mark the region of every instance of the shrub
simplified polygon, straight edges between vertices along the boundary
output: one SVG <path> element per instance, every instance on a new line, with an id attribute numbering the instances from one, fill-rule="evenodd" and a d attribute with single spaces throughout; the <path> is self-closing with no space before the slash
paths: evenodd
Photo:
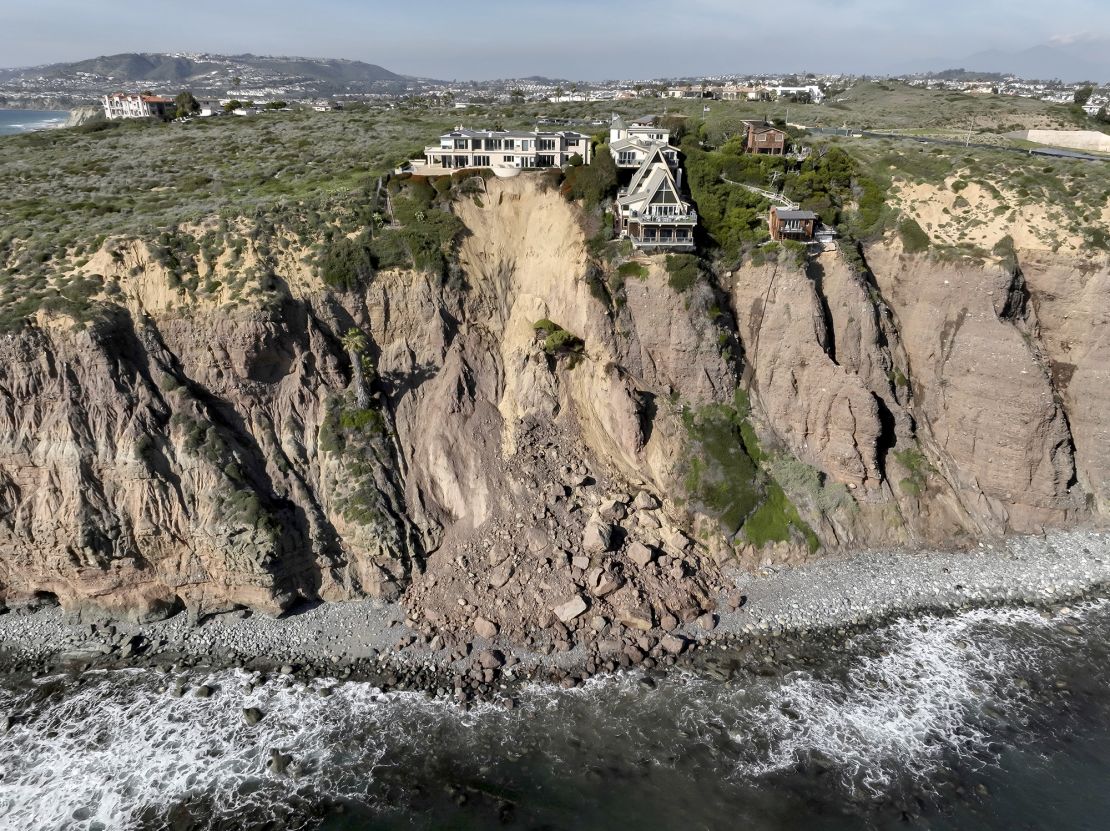
<path id="1" fill-rule="evenodd" d="M 618 267 L 617 272 L 622 278 L 633 277 L 644 279 L 648 276 L 649 272 L 647 268 L 640 263 L 633 261 L 624 263 Z"/>
<path id="2" fill-rule="evenodd" d="M 899 232 L 905 252 L 911 254 L 927 251 L 931 245 L 931 241 L 928 236 L 918 223 L 913 218 L 904 218 L 899 225 Z"/>
<path id="3" fill-rule="evenodd" d="M 679 293 L 683 293 L 695 285 L 700 277 L 700 263 L 696 256 L 688 254 L 667 255 L 666 262 L 666 269 L 669 275 L 668 282 L 672 289 Z"/>
<path id="4" fill-rule="evenodd" d="M 362 286 L 372 278 L 374 270 L 373 259 L 364 234 L 352 239 L 344 237 L 327 244 L 320 260 L 320 274 L 324 284 L 346 291 L 350 291 Z"/>

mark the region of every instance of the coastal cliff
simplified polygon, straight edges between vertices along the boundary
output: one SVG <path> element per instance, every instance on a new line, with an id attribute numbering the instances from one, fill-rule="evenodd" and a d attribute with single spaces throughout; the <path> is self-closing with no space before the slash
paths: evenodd
<path id="1" fill-rule="evenodd" d="M 186 285 L 149 239 L 109 239 L 78 270 L 99 283 L 92 314 L 45 308 L 0 338 L 0 598 L 9 603 L 54 597 L 65 606 L 153 619 L 186 606 L 205 613 L 243 606 L 277 614 L 305 601 L 399 597 L 430 635 L 473 629 L 526 641 L 536 629 L 587 627 L 585 612 L 646 630 L 668 617 L 689 621 L 713 609 L 725 564 L 794 563 L 846 547 L 968 544 L 983 537 L 1100 522 L 1110 508 L 1107 317 L 1110 269 L 1069 254 L 1020 249 L 995 261 L 952 261 L 904 252 L 896 238 L 874 242 L 855 258 L 840 250 L 801 263 L 789 257 L 687 282 L 676 280 L 661 255 L 621 274 L 592 255 L 581 210 L 537 177 L 485 181 L 480 196 L 456 198 L 452 211 L 467 229 L 445 276 L 417 269 L 385 269 L 343 291 L 322 281 L 306 246 L 291 244 L 263 253 L 243 229 L 244 248 L 195 263 L 203 295 Z"/>

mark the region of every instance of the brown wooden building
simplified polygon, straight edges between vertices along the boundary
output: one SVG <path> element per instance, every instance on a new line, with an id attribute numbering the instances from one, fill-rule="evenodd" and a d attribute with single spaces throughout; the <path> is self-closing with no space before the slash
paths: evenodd
<path id="1" fill-rule="evenodd" d="M 763 121 L 744 121 L 747 128 L 746 151 L 750 153 L 774 155 L 785 155 L 787 146 L 787 133 Z"/>
<path id="2" fill-rule="evenodd" d="M 818 217 L 813 211 L 789 210 L 773 206 L 770 210 L 769 221 L 771 238 L 776 241 L 785 240 L 792 240 L 802 242 L 808 242 L 814 239 Z"/>

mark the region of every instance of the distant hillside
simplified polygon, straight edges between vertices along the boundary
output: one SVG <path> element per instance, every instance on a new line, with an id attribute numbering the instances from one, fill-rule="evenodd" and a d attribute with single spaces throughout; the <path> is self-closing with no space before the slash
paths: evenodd
<path id="1" fill-rule="evenodd" d="M 234 85 L 235 78 L 243 88 L 295 86 L 309 92 L 360 91 L 378 86 L 404 84 L 409 80 L 378 65 L 347 60 L 276 56 L 191 54 L 125 53 L 74 62 L 20 69 L 0 70 L 0 81 L 11 81 L 44 79 L 105 88 L 132 87 L 139 84 L 185 86 L 207 90 L 224 90 Z"/>

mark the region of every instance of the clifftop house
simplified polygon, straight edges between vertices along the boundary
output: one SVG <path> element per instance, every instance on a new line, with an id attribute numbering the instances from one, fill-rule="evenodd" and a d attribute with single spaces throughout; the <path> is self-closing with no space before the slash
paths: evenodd
<path id="1" fill-rule="evenodd" d="M 589 136 L 573 131 L 479 131 L 460 127 L 441 136 L 439 144 L 425 147 L 425 160 L 411 160 L 406 169 L 415 174 L 424 175 L 437 175 L 466 168 L 491 168 L 497 175 L 514 175 L 523 169 L 562 167 L 568 165 L 574 156 L 579 156 L 585 165 L 592 159 L 592 149 Z"/>
<path id="2" fill-rule="evenodd" d="M 786 132 L 763 121 L 755 120 L 746 120 L 747 134 L 745 148 L 748 153 L 776 155 L 785 155 L 788 141 Z"/>
<path id="3" fill-rule="evenodd" d="M 102 101 L 105 117 L 110 120 L 134 118 L 155 118 L 172 117 L 176 111 L 176 101 L 172 98 L 137 93 L 133 94 L 120 92 L 103 96 Z"/>
<path id="4" fill-rule="evenodd" d="M 682 199 L 680 187 L 682 171 L 680 167 L 676 176 L 662 146 L 655 146 L 633 175 L 629 185 L 621 189 L 616 200 L 618 231 L 621 237 L 629 239 L 637 250 L 661 250 L 694 251 L 694 229 L 697 224 L 697 216 L 690 203 Z"/>
<path id="5" fill-rule="evenodd" d="M 632 169 L 639 168 L 653 151 L 660 149 L 669 167 L 676 168 L 679 163 L 679 151 L 670 145 L 670 132 L 660 124 L 659 118 L 652 116 L 647 116 L 627 123 L 618 115 L 614 114 L 611 121 L 609 148 L 618 168 Z"/>

